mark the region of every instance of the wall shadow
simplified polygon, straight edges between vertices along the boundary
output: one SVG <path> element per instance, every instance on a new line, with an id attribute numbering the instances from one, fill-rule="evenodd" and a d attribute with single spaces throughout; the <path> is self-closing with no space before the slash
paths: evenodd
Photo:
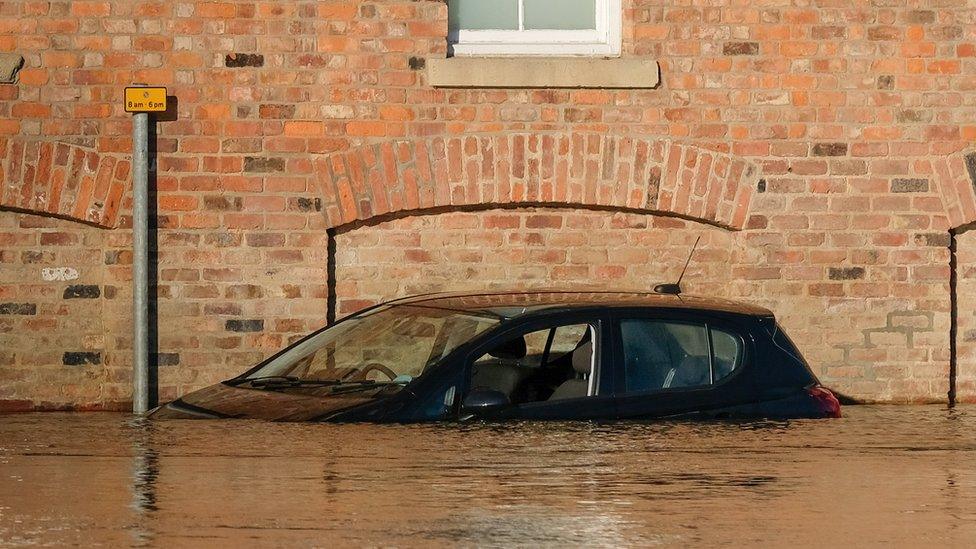
<path id="1" fill-rule="evenodd" d="M 159 227 L 157 186 L 158 168 L 157 158 L 158 154 L 157 136 L 158 136 L 157 118 L 151 115 L 148 127 L 148 176 L 147 180 L 148 192 L 148 268 L 147 279 L 148 291 L 147 302 L 148 340 L 147 344 L 148 360 L 148 381 L 149 387 L 148 408 L 151 409 L 159 405 L 159 366 L 160 362 L 159 347 L 158 300 L 158 267 L 159 263 L 158 244 L 158 231 Z"/>

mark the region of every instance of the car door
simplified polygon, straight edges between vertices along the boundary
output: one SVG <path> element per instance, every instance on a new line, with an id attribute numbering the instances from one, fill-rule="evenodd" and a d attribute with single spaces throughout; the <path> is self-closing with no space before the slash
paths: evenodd
<path id="1" fill-rule="evenodd" d="M 471 351 L 467 360 L 460 418 L 479 417 L 485 419 L 594 419 L 615 417 L 615 411 L 612 390 L 614 382 L 610 365 L 611 346 L 607 345 L 609 330 L 609 317 L 599 314 L 564 314 L 528 321 L 498 333 Z M 497 398 L 500 392 L 509 400 L 505 405 L 494 405 L 481 409 L 472 404 L 480 397 Z"/>
<path id="2" fill-rule="evenodd" d="M 754 355 L 753 343 L 746 330 L 736 326 L 734 321 L 715 316 L 684 311 L 634 311 L 615 314 L 611 321 L 615 379 L 614 390 L 619 417 L 636 419 L 685 415 L 721 415 L 737 406 L 749 406 L 752 392 L 748 377 L 742 374 Z"/>

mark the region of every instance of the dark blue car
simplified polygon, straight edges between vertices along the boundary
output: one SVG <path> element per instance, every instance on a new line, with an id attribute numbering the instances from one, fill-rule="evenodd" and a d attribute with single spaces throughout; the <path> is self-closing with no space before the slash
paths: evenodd
<path id="1" fill-rule="evenodd" d="M 795 418 L 839 417 L 841 408 L 833 394 L 822 386 L 769 310 L 731 301 L 681 295 L 629 292 L 540 292 L 443 294 L 398 299 L 362 311 L 300 340 L 240 376 L 187 395 L 151 412 L 155 418 L 203 418 L 238 417 L 293 421 L 343 421 L 406 422 L 481 419 L 559 420 L 758 417 Z"/>

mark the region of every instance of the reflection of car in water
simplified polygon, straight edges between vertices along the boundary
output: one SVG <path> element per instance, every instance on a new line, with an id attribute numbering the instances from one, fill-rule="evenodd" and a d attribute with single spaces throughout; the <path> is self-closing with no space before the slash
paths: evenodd
<path id="1" fill-rule="evenodd" d="M 155 418 L 241 417 L 292 420 L 406 422 L 476 418 L 495 419 L 639 419 L 665 417 L 839 417 L 839 402 L 817 380 L 769 310 L 724 300 L 648 293 L 608 293 L 527 292 L 423 296 L 401 299 L 367 309 L 300 340 L 240 376 L 187 395 L 151 412 Z"/>

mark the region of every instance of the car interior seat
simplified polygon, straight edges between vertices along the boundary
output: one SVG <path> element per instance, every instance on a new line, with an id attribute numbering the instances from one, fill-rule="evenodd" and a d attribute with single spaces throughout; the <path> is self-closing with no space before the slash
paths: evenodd
<path id="1" fill-rule="evenodd" d="M 554 400 L 583 397 L 588 396 L 589 377 L 591 373 L 593 361 L 593 348 L 592 341 L 586 341 L 573 351 L 572 360 L 572 365 L 574 373 L 574 377 L 565 381 L 557 387 L 548 400 Z"/>
<path id="2" fill-rule="evenodd" d="M 707 356 L 699 356 L 689 355 L 682 358 L 678 365 L 674 370 L 674 374 L 669 387 L 693 387 L 710 385 L 709 364 L 709 360 Z"/>
<path id="3" fill-rule="evenodd" d="M 471 390 L 492 390 L 499 391 L 505 394 L 511 399 L 513 393 L 520 383 L 531 371 L 519 362 L 526 357 L 527 347 L 524 337 L 516 337 L 504 343 L 489 351 L 487 358 L 483 357 L 472 365 L 471 382 Z"/>

